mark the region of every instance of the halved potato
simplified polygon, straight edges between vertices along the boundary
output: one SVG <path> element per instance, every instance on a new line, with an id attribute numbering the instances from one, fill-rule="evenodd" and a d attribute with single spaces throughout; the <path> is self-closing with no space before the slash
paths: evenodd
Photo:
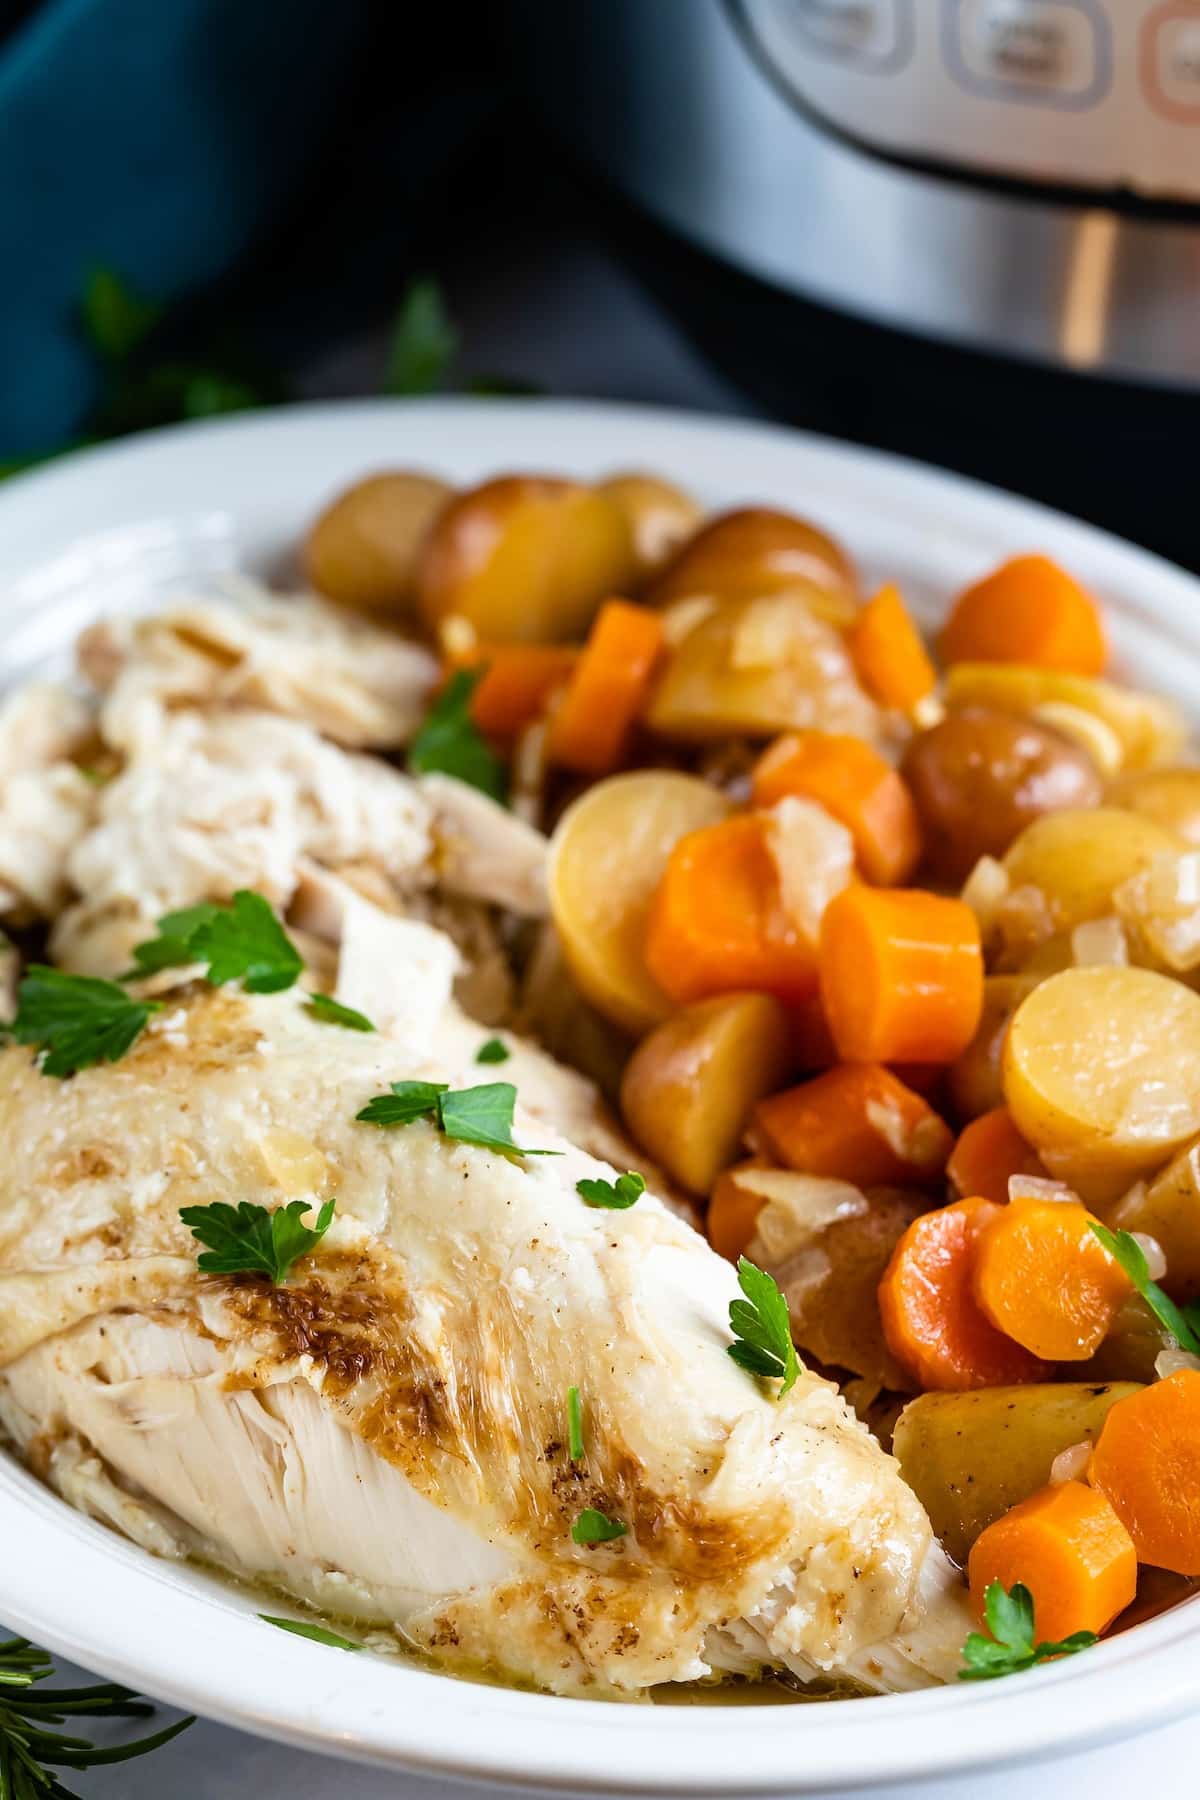
<path id="1" fill-rule="evenodd" d="M 757 597 L 811 585 L 837 600 L 835 616 L 848 623 L 857 609 L 857 580 L 853 565 L 844 549 L 822 529 L 783 511 L 759 506 L 729 511 L 710 520 L 686 544 L 654 584 L 648 596 L 652 604 L 664 604 L 693 594 L 707 594 L 723 599 Z"/>
<path id="2" fill-rule="evenodd" d="M 733 1160 L 754 1107 L 766 1095 L 785 1082 L 790 1071 L 789 1024 L 786 1008 L 766 994 L 730 994 L 688 1006 L 664 1021 L 645 1037 L 627 1064 L 621 1086 L 621 1108 L 630 1133 L 681 1185 L 698 1195 L 707 1194 L 722 1169 Z"/>
<path id="3" fill-rule="evenodd" d="M 1108 791 L 1109 803 L 1148 816 L 1192 846 L 1200 846 L 1200 768 L 1182 766 L 1141 771 L 1122 775 L 1113 782 Z"/>
<path id="4" fill-rule="evenodd" d="M 1179 851 L 1180 840 L 1148 816 L 1113 807 L 1070 808 L 1044 815 L 1027 826 L 1013 842 L 1002 861 L 1013 889 L 1035 887 L 1045 898 L 1054 928 L 1069 931 L 1079 924 L 1112 913 L 1115 889 L 1148 867 L 1158 857 Z"/>
<path id="5" fill-rule="evenodd" d="M 1138 1390 L 1137 1383 L 1051 1383 L 955 1392 L 928 1392 L 907 1404 L 895 1427 L 892 1445 L 904 1478 L 924 1505 L 934 1530 L 949 1555 L 962 1565 L 980 1532 L 1011 1507 L 1047 1484 L 1054 1459 L 1063 1451 L 1085 1441 L 1094 1442 L 1113 1403 Z"/>
<path id="6" fill-rule="evenodd" d="M 1168 763 L 1178 756 L 1187 738 L 1187 726 L 1180 710 L 1166 698 L 1119 686 L 1106 680 L 1019 664 L 964 662 L 949 668 L 946 679 L 946 700 L 949 707 L 979 705 L 1032 714 L 1049 703 L 1059 703 L 1093 713 L 1109 726 L 1119 741 L 1125 770 L 1146 769 Z"/>
<path id="7" fill-rule="evenodd" d="M 567 963 L 581 992 L 603 1015 L 630 1032 L 641 1034 L 675 1010 L 645 968 L 643 947 L 648 911 L 672 847 L 687 833 L 718 822 L 732 812 L 731 802 L 707 783 L 682 773 L 647 770 L 614 776 L 591 787 L 565 811 L 552 837 L 549 861 L 551 911 Z"/>
<path id="8" fill-rule="evenodd" d="M 1071 1184 L 1091 1205 L 1114 1201 L 1139 1177 L 1157 1168 L 1188 1139 L 1200 1131 L 1200 997 L 1179 982 L 1147 969 L 1111 965 L 1068 969 L 1041 982 L 1019 1006 L 1009 1026 L 1003 1053 L 1003 1093 L 1017 1126 L 1055 1176 Z"/>
<path id="9" fill-rule="evenodd" d="M 465 618 L 483 642 L 566 642 L 583 637 L 601 600 L 627 589 L 635 574 L 633 544 L 625 513 L 612 498 L 584 485 L 559 478 L 515 475 L 497 478 L 459 495 L 443 509 L 423 545 L 416 575 L 420 611 L 431 632 L 447 617 Z"/>
<path id="10" fill-rule="evenodd" d="M 318 592 L 334 602 L 357 610 L 406 617 L 412 613 L 418 552 L 436 516 L 454 491 L 439 478 L 417 471 L 393 471 L 368 476 L 346 489 L 320 514 L 310 529 L 302 552 L 306 576 Z"/>
<path id="11" fill-rule="evenodd" d="M 1148 1182 L 1136 1184 L 1120 1201 L 1110 1216 L 1113 1227 L 1151 1235 L 1161 1245 L 1168 1266 L 1162 1284 L 1173 1297 L 1185 1302 L 1200 1296 L 1200 1138 L 1187 1144 Z"/>
<path id="12" fill-rule="evenodd" d="M 737 736 L 767 738 L 788 730 L 815 728 L 873 738 L 877 731 L 879 713 L 857 682 L 844 641 L 836 629 L 815 614 L 804 592 L 795 587 L 788 592 L 726 600 L 705 611 L 673 650 L 646 712 L 647 724 L 661 735 L 690 742 Z"/>
<path id="13" fill-rule="evenodd" d="M 699 524 L 703 516 L 701 508 L 692 498 L 672 483 L 650 474 L 632 472 L 614 475 L 596 484 L 596 491 L 615 502 L 623 513 L 630 531 L 637 579 L 644 581 L 660 571 Z"/>

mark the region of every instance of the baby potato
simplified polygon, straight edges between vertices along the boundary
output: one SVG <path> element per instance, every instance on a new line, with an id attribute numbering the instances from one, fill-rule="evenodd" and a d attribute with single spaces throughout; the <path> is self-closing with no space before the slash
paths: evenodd
<path id="1" fill-rule="evenodd" d="M 811 609 L 801 592 L 795 591 L 723 601 L 704 613 L 674 648 L 645 714 L 651 729 L 667 737 L 692 743 L 737 736 L 764 739 L 786 731 L 809 728 L 873 738 L 877 731 L 877 710 L 858 684 L 842 636 Z"/>
<path id="2" fill-rule="evenodd" d="M 1068 969 L 1041 982 L 1019 1006 L 1009 1025 L 1002 1060 L 1004 1097 L 1017 1126 L 1053 1175 L 1070 1184 L 1089 1204 L 1102 1205 L 1119 1197 L 1137 1178 L 1157 1168 L 1190 1137 L 1200 1132 L 1200 996 L 1177 981 L 1149 970 L 1116 965 Z"/>
<path id="3" fill-rule="evenodd" d="M 643 1033 L 669 1015 L 674 1006 L 648 974 L 642 953 L 649 908 L 672 848 L 682 836 L 728 817 L 732 803 L 712 786 L 694 777 L 669 771 L 647 770 L 618 775 L 593 785 L 566 809 L 551 839 L 548 873 L 552 916 L 567 964 L 579 989 L 604 1017 L 634 1034 Z"/>
<path id="4" fill-rule="evenodd" d="M 1168 1265 L 1162 1284 L 1171 1296 L 1183 1302 L 1200 1297 L 1200 1138 L 1184 1146 L 1149 1182 L 1136 1184 L 1111 1213 L 1110 1220 L 1114 1228 L 1148 1234 L 1158 1240 Z"/>
<path id="5" fill-rule="evenodd" d="M 1085 1383 L 1071 1382 L 988 1388 L 962 1392 L 928 1392 L 908 1403 L 897 1422 L 892 1446 L 905 1480 L 924 1505 L 936 1535 L 953 1560 L 963 1565 L 975 1540 L 985 1528 L 1013 1506 L 1048 1483 L 1052 1463 L 1061 1452 L 1084 1441 L 1095 1441 L 1112 1404 L 1138 1390 L 1137 1382 Z"/>
<path id="6" fill-rule="evenodd" d="M 1122 687 L 1107 680 L 1018 664 L 967 662 L 955 664 L 946 674 L 945 701 L 952 710 L 966 705 L 982 705 L 1019 713 L 1031 713 L 1048 704 L 1060 704 L 1094 714 L 1110 727 L 1119 742 L 1125 770 L 1156 768 L 1177 758 L 1187 738 L 1187 726 L 1179 709 L 1164 697 Z"/>
<path id="7" fill-rule="evenodd" d="M 674 484 L 654 475 L 633 472 L 618 474 L 596 484 L 596 491 L 614 502 L 624 515 L 630 534 L 637 582 L 643 582 L 661 570 L 700 523 L 703 513 L 698 504 Z"/>
<path id="8" fill-rule="evenodd" d="M 484 642 L 566 642 L 583 637 L 601 600 L 628 588 L 634 576 L 635 560 L 627 516 L 614 499 L 586 486 L 560 478 L 516 475 L 497 478 L 458 495 L 443 509 L 423 545 L 417 568 L 417 600 L 425 624 L 432 633 L 449 616 L 466 618 Z"/>
<path id="9" fill-rule="evenodd" d="M 1176 1348 L 1174 1339 L 1142 1298 L 1135 1293 L 1126 1300 L 1117 1313 L 1104 1339 L 1087 1362 L 1074 1365 L 1073 1372 L 1089 1380 L 1148 1383 L 1157 1379 L 1156 1360 L 1164 1350 Z"/>
<path id="10" fill-rule="evenodd" d="M 784 512 L 766 508 L 743 508 L 717 516 L 695 534 L 656 580 L 646 598 L 657 606 L 692 595 L 705 594 L 721 599 L 753 598 L 810 586 L 831 597 L 833 622 L 849 624 L 857 608 L 857 581 L 853 566 L 844 549 L 818 527 Z"/>
<path id="11" fill-rule="evenodd" d="M 1112 912 L 1114 890 L 1147 867 L 1155 858 L 1182 849 L 1177 837 L 1147 816 L 1114 807 L 1098 807 L 1052 812 L 1034 821 L 1016 838 L 1002 860 L 1013 888 L 1038 888 L 1048 903 L 1053 924 L 1064 931 Z"/>
<path id="12" fill-rule="evenodd" d="M 753 1109 L 762 1098 L 785 1082 L 790 1072 L 790 1030 L 787 1012 L 778 1001 L 762 993 L 730 994 L 694 1004 L 672 1015 L 646 1036 L 628 1062 L 621 1085 L 621 1109 L 630 1134 L 677 1182 L 699 1196 L 708 1193 L 721 1170 L 733 1161 Z"/>
<path id="13" fill-rule="evenodd" d="M 1147 816 L 1192 846 L 1200 847 L 1200 768 L 1179 766 L 1124 774 L 1111 783 L 1108 794 L 1109 803 Z"/>
<path id="14" fill-rule="evenodd" d="M 956 1112 L 963 1121 L 975 1118 L 1004 1104 L 1001 1065 L 1004 1042 L 1010 1020 L 1017 1007 L 1037 984 L 1038 977 L 1023 973 L 985 975 L 983 1009 L 973 1040 L 946 1071 L 950 1096 Z"/>
<path id="15" fill-rule="evenodd" d="M 1097 805 L 1101 797 L 1101 779 L 1091 759 L 1066 737 L 1021 715 L 982 707 L 969 707 L 953 713 L 913 739 L 900 767 L 921 818 L 926 857 L 931 873 L 945 882 L 961 883 L 982 855 L 1002 856 L 1024 828 L 1046 812 Z"/>
<path id="16" fill-rule="evenodd" d="M 454 491 L 442 480 L 418 471 L 393 471 L 368 476 L 347 488 L 321 513 L 310 528 L 302 551 L 306 577 L 317 591 L 334 602 L 353 609 L 407 618 L 411 614 L 418 552 L 433 521 Z"/>

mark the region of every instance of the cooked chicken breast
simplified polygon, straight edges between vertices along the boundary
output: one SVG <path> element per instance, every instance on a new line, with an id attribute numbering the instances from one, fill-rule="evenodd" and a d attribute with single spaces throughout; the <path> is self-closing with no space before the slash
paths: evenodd
<path id="1" fill-rule="evenodd" d="M 84 748 L 94 731 L 93 713 L 84 700 L 64 687 L 48 684 L 31 684 L 8 695 L 0 706 L 0 914 L 18 922 L 53 917 L 69 896 L 67 865 L 70 853 L 90 823 L 96 800 L 95 787 L 70 759 Z"/>
<path id="2" fill-rule="evenodd" d="M 298 991 L 260 998 L 203 989 L 164 1009 L 122 1061 L 56 1082 L 20 1047 L 0 1054 L 0 1417 L 32 1463 L 72 1498 L 164 1554 L 198 1553 L 360 1623 L 389 1623 L 444 1668 L 493 1671 L 563 1693 L 640 1695 L 656 1684 L 763 1665 L 844 1674 L 880 1688 L 946 1675 L 965 1628 L 962 1603 L 915 1496 L 830 1384 L 805 1372 L 782 1402 L 725 1355 L 734 1273 L 650 1193 L 624 1213 L 586 1206 L 575 1182 L 613 1173 L 519 1107 L 516 1141 L 560 1154 L 519 1160 L 449 1140 L 426 1121 L 384 1130 L 354 1118 L 393 1079 L 480 1080 L 442 1031 L 428 1056 L 412 1019 L 385 1038 L 316 1023 Z M 255 1276 L 202 1276 L 179 1207 L 217 1201 L 279 1204 L 338 1196 L 334 1227 L 282 1287 Z M 608 1544 L 575 1545 L 570 1525 L 587 1506 L 623 1522 L 628 1533 Z M 570 1459 L 565 1412 L 568 1385 L 582 1395 L 586 1455 Z"/>

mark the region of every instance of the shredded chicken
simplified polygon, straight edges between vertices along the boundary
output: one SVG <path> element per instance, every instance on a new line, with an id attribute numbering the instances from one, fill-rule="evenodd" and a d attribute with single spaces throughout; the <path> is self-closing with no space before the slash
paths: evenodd
<path id="1" fill-rule="evenodd" d="M 50 684 L 33 684 L 9 694 L 0 705 L 0 913 L 17 922 L 53 917 L 68 899 L 67 858 L 92 817 L 96 797 L 94 785 L 70 759 L 86 747 L 94 731 L 92 712 L 84 700 L 64 688 Z"/>

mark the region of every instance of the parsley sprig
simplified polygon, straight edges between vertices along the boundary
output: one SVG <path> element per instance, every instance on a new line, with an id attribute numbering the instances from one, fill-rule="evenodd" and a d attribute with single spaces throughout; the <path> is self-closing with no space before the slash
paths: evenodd
<path id="1" fill-rule="evenodd" d="M 1150 1276 L 1147 1260 L 1140 1245 L 1132 1234 L 1123 1230 L 1115 1232 L 1093 1219 L 1090 1223 L 1093 1233 L 1130 1279 L 1139 1295 L 1183 1350 L 1195 1354 L 1200 1354 L 1200 1305 L 1193 1303 L 1185 1307 L 1178 1306 Z"/>
<path id="2" fill-rule="evenodd" d="M 470 710 L 472 695 L 486 671 L 485 667 L 456 670 L 435 700 L 410 745 L 408 763 L 413 773 L 445 773 L 483 792 L 500 803 L 507 796 L 507 778 L 505 766 L 473 721 Z"/>
<path id="3" fill-rule="evenodd" d="M 498 1064 L 509 1060 L 511 1054 L 508 1048 L 499 1037 L 491 1037 L 480 1045 L 474 1059 L 477 1064 Z"/>
<path id="4" fill-rule="evenodd" d="M 753 1374 L 768 1379 L 783 1378 L 775 1399 L 782 1399 L 798 1379 L 799 1365 L 791 1335 L 787 1302 L 773 1278 L 743 1256 L 737 1264 L 738 1283 L 744 1298 L 731 1301 L 728 1320 L 736 1341 L 727 1347 L 727 1353 L 738 1366 Z"/>
<path id="5" fill-rule="evenodd" d="M 43 1074 L 61 1078 L 102 1062 L 117 1062 L 131 1047 L 160 1003 L 132 999 L 118 984 L 97 978 L 70 974 L 45 965 L 32 964 L 18 986 L 18 1008 L 9 1030 L 17 1043 L 36 1046 L 46 1051 L 40 1066 Z"/>
<path id="6" fill-rule="evenodd" d="M 355 1117 L 360 1121 L 383 1127 L 408 1125 L 419 1119 L 430 1119 L 447 1138 L 513 1156 L 560 1155 L 557 1151 L 519 1146 L 511 1137 L 517 1090 L 512 1083 L 497 1082 L 452 1092 L 447 1084 L 408 1079 L 391 1084 L 391 1093 L 373 1097 Z"/>
<path id="7" fill-rule="evenodd" d="M 627 1534 L 628 1526 L 622 1521 L 612 1518 L 595 1508 L 585 1508 L 578 1514 L 571 1527 L 571 1539 L 578 1545 L 587 1545 L 610 1542 Z"/>
<path id="8" fill-rule="evenodd" d="M 1063 1640 L 1035 1642 L 1034 1603 L 1029 1589 L 1019 1582 L 1007 1591 L 999 1581 L 992 1581 L 985 1590 L 985 1618 L 990 1636 L 975 1631 L 969 1634 L 963 1648 L 964 1667 L 959 1670 L 959 1680 L 988 1680 L 1030 1668 L 1041 1662 L 1076 1653 L 1095 1644 L 1098 1640 L 1095 1634 L 1086 1630 L 1075 1633 Z"/>
<path id="9" fill-rule="evenodd" d="M 102 1683 L 80 1688 L 39 1689 L 39 1685 L 55 1672 L 49 1654 L 20 1637 L 0 1642 L 0 1791 L 6 1800 L 75 1800 L 74 1791 L 65 1786 L 54 1770 L 82 1771 L 133 1759 L 170 1742 L 195 1721 L 184 1718 L 146 1738 L 101 1749 L 85 1737 L 55 1729 L 76 1718 L 144 1718 L 153 1715 L 154 1707 L 117 1684 Z"/>
<path id="10" fill-rule="evenodd" d="M 276 1286 L 284 1281 L 296 1262 L 314 1249 L 332 1223 L 336 1202 L 332 1197 L 320 1209 L 312 1229 L 302 1224 L 303 1216 L 312 1209 L 312 1203 L 301 1198 L 273 1211 L 254 1203 L 242 1202 L 235 1206 L 221 1202 L 180 1209 L 180 1217 L 198 1241 L 208 1247 L 197 1259 L 199 1268 L 206 1273 L 265 1273 Z"/>
<path id="11" fill-rule="evenodd" d="M 319 1021 L 338 1025 L 344 1028 L 366 1033 L 374 1032 L 376 1028 L 371 1020 L 363 1013 L 340 1002 L 333 997 L 322 993 L 312 993 L 305 1003 L 306 1010 Z"/>
<path id="12" fill-rule="evenodd" d="M 582 1406 L 579 1388 L 571 1385 L 567 1391 L 568 1446 L 570 1459 L 576 1462 L 583 1459 L 585 1451 L 583 1429 Z"/>
<path id="13" fill-rule="evenodd" d="M 199 964 L 207 965 L 205 978 L 215 987 L 240 978 L 249 993 L 272 993 L 292 987 L 303 971 L 303 960 L 263 895 L 241 888 L 228 904 L 206 902 L 165 915 L 159 922 L 158 936 L 134 948 L 135 975 L 149 974 L 165 968 Z"/>
<path id="14" fill-rule="evenodd" d="M 582 1178 L 576 1182 L 576 1191 L 590 1207 L 614 1210 L 625 1210 L 633 1206 L 646 1190 L 645 1178 L 638 1171 L 628 1171 L 618 1177 L 615 1183 L 603 1178 Z"/>

